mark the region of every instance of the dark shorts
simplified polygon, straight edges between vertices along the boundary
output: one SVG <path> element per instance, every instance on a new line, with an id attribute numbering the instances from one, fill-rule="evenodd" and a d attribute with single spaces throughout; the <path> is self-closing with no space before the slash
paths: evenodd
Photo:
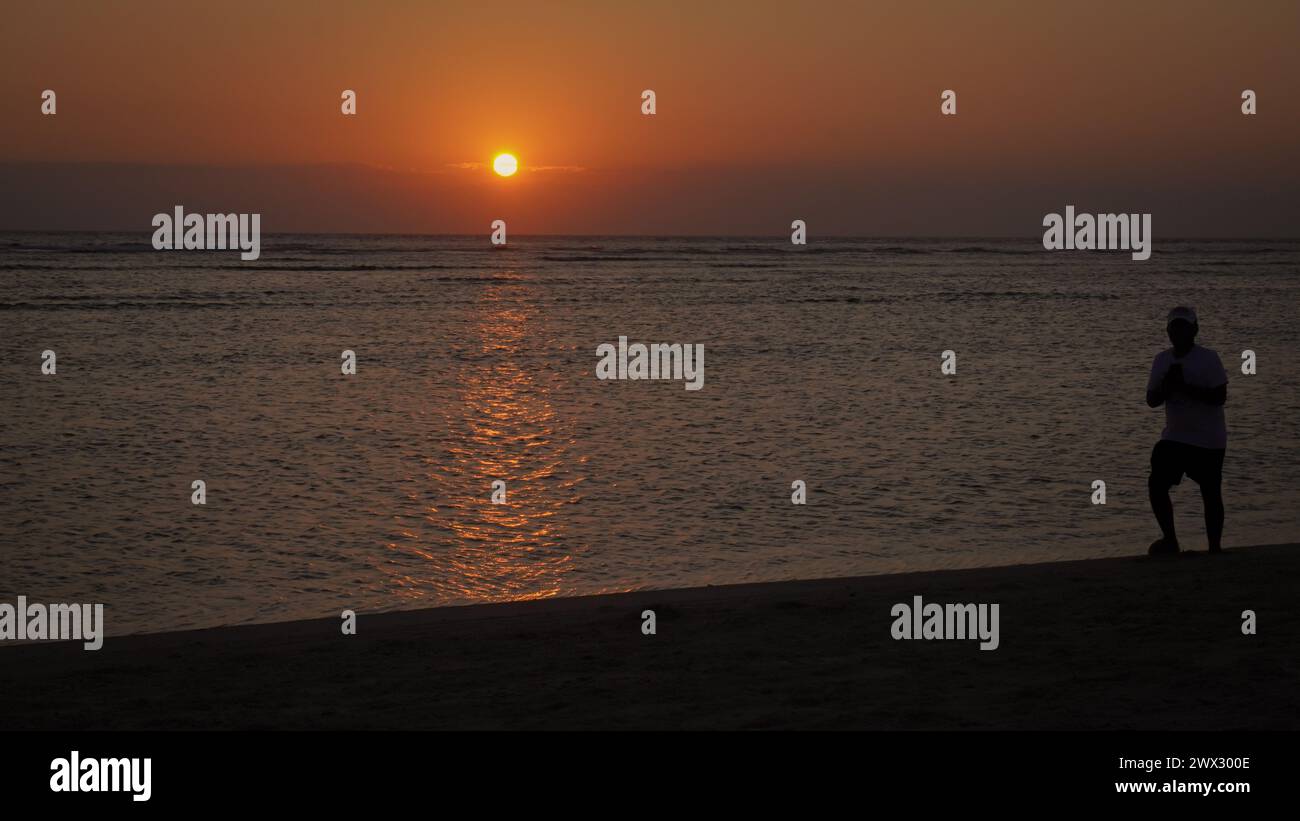
<path id="1" fill-rule="evenodd" d="M 1221 484 L 1222 472 L 1225 450 L 1203 448 L 1169 440 L 1159 440 L 1151 452 L 1151 483 L 1165 488 L 1180 484 L 1182 476 L 1186 475 L 1203 487 L 1213 487 Z"/>

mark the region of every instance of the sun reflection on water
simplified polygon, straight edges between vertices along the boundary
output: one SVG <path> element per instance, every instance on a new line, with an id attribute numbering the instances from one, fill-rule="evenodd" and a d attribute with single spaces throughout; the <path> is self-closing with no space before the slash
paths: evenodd
<path id="1" fill-rule="evenodd" d="M 491 601 L 543 598 L 565 593 L 564 577 L 574 569 L 574 556 L 566 541 L 564 510 L 577 501 L 582 459 L 571 454 L 573 440 L 564 434 L 548 396 L 553 387 L 528 366 L 529 346 L 536 343 L 534 314 L 509 283 L 486 287 L 478 304 L 473 324 L 478 344 L 467 347 L 459 376 L 460 394 L 440 399 L 438 411 L 446 423 L 448 445 L 440 453 L 428 455 L 430 481 L 436 489 L 436 503 L 427 506 L 422 533 L 437 534 L 437 541 L 419 536 L 388 546 L 402 557 L 390 568 L 403 599 L 419 599 L 435 593 L 440 600 Z M 506 481 L 506 504 L 495 504 L 490 500 L 493 480 Z"/>

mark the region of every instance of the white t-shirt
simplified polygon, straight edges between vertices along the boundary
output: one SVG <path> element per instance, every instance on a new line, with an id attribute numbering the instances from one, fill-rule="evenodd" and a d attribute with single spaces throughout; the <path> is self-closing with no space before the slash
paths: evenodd
<path id="1" fill-rule="evenodd" d="M 1165 398 L 1166 425 L 1160 438 L 1204 448 L 1221 449 L 1226 447 L 1227 434 L 1223 406 L 1217 406 L 1176 394 Z M 1216 388 L 1227 383 L 1227 374 L 1216 351 L 1195 344 L 1183 359 L 1177 359 L 1172 349 L 1164 350 L 1155 357 L 1146 390 L 1151 391 L 1157 388 L 1172 365 L 1181 362 L 1184 380 L 1187 384 L 1203 388 Z"/>

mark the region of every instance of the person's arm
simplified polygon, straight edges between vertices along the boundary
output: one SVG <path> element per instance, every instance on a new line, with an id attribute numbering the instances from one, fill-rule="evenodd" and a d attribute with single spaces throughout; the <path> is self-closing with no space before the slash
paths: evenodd
<path id="1" fill-rule="evenodd" d="M 1180 368 L 1172 367 L 1162 382 L 1161 389 L 1166 397 L 1171 393 L 1176 393 L 1213 406 L 1221 406 L 1226 403 L 1226 373 L 1221 374 L 1225 381 L 1216 387 L 1203 387 L 1187 383 Z"/>
<path id="2" fill-rule="evenodd" d="M 1168 397 L 1172 373 L 1175 369 L 1171 367 L 1160 373 L 1160 361 L 1158 357 L 1153 365 L 1146 392 L 1146 401 L 1149 407 L 1154 408 L 1164 403 Z"/>

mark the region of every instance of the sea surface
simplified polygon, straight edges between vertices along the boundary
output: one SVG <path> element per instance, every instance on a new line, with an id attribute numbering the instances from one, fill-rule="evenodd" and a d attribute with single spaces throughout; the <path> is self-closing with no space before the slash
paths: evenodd
<path id="1" fill-rule="evenodd" d="M 237 252 L 153 251 L 145 233 L 0 234 L 0 601 L 104 602 L 109 635 L 515 599 L 1141 554 L 1158 534 L 1145 499 L 1149 453 L 1163 426 L 1163 411 L 1145 407 L 1144 388 L 1170 306 L 1189 303 L 1201 314 L 1201 343 L 1218 351 L 1229 372 L 1226 546 L 1300 541 L 1300 332 L 1300 242 L 1159 240 L 1145 263 L 1124 253 L 1044 252 L 1039 240 L 818 239 L 796 248 L 785 238 L 512 237 L 502 250 L 483 237 L 263 235 L 261 259 L 243 263 Z M 704 389 L 688 392 L 681 381 L 598 381 L 596 348 L 623 335 L 637 343 L 703 343 Z M 1203 550 L 1200 497 L 1188 480 L 1174 492 L 1181 541 Z M 356 351 L 357 374 L 340 373 L 343 350 Z M 57 374 L 41 374 L 42 351 L 56 352 Z M 192 481 L 206 482 L 206 505 L 191 504 Z M 957 374 L 940 373 L 943 351 L 956 352 Z M 1257 355 L 1256 375 L 1240 372 L 1244 349 Z M 807 483 L 807 504 L 791 503 L 794 481 Z M 492 504 L 492 482 L 505 481 L 506 504 Z M 1106 504 L 1092 504 L 1094 480 L 1105 481 Z"/>

